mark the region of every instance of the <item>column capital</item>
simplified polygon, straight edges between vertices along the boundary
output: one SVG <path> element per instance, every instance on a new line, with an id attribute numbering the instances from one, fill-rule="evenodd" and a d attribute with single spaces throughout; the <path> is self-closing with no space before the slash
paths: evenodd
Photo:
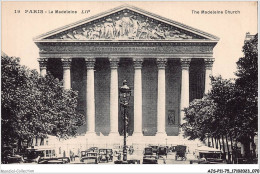
<path id="1" fill-rule="evenodd" d="M 157 58 L 156 61 L 158 69 L 165 69 L 167 60 L 166 58 Z"/>
<path id="2" fill-rule="evenodd" d="M 41 69 L 42 68 L 46 68 L 47 66 L 48 58 L 39 58 L 37 59 L 38 61 Z"/>
<path id="3" fill-rule="evenodd" d="M 216 60 L 213 58 L 204 58 L 205 65 L 205 69 L 207 69 L 211 70 L 214 62 Z"/>
<path id="4" fill-rule="evenodd" d="M 95 63 L 95 58 L 85 58 L 86 68 L 89 69 L 94 69 Z"/>
<path id="5" fill-rule="evenodd" d="M 120 59 L 118 58 L 109 58 L 110 66 L 111 70 L 113 68 L 114 69 L 118 68 L 118 64 Z"/>
<path id="6" fill-rule="evenodd" d="M 70 58 L 61 58 L 62 63 L 62 67 L 65 69 L 69 69 L 71 65 L 72 59 Z"/>
<path id="7" fill-rule="evenodd" d="M 141 69 L 142 68 L 143 58 L 133 58 L 134 68 L 137 69 Z"/>
<path id="8" fill-rule="evenodd" d="M 188 70 L 190 65 L 191 59 L 192 58 L 182 58 L 180 59 L 181 63 L 181 68 L 183 69 L 187 69 Z"/>

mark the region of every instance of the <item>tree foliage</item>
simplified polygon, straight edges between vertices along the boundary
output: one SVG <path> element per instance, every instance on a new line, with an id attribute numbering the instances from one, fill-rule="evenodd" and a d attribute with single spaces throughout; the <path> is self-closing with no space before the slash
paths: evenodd
<path id="1" fill-rule="evenodd" d="M 245 120 L 244 124 L 242 124 L 242 128 L 246 131 L 242 131 L 243 135 L 247 136 L 247 134 L 251 134 L 251 135 L 258 131 L 258 75 L 258 34 L 256 34 L 254 38 L 251 40 L 245 43 L 244 48 L 243 46 L 244 57 L 240 58 L 237 63 L 237 70 L 236 74 L 238 77 L 236 81 L 236 87 L 238 92 L 237 97 L 240 102 L 239 106 L 240 106 L 238 111 L 239 117 L 241 117 L 243 121 Z"/>
<path id="2" fill-rule="evenodd" d="M 46 75 L 46 77 L 40 77 L 36 70 L 30 70 L 24 66 L 20 66 L 20 59 L 12 57 L 3 56 L 1 57 L 2 79 L 2 87 L 1 91 L 2 95 L 1 105 L 2 109 L 1 123 L 2 129 L 2 143 L 8 145 L 17 143 L 18 140 L 28 140 L 35 137 L 44 137 L 47 135 L 54 135 L 63 138 L 70 136 L 74 136 L 78 127 L 84 123 L 84 116 L 76 112 L 78 93 L 72 90 L 64 90 L 61 82 L 50 75 Z"/>
<path id="3" fill-rule="evenodd" d="M 234 100 L 233 100 L 235 84 L 230 80 L 223 79 L 220 75 L 217 77 L 211 77 L 212 88 L 210 92 L 201 99 L 196 99 L 191 102 L 188 108 L 184 109 L 186 123 L 182 125 L 185 131 L 186 136 L 190 139 L 194 139 L 199 138 L 197 139 L 204 140 L 208 137 L 219 137 L 228 133 L 233 123 L 233 110 L 231 109 L 234 105 L 233 104 Z"/>
<path id="4" fill-rule="evenodd" d="M 208 137 L 212 137 L 217 138 L 222 137 L 223 142 L 223 136 L 228 137 L 232 142 L 232 139 L 243 143 L 253 142 L 253 138 L 258 129 L 258 76 L 258 52 L 257 47 L 258 41 L 257 39 L 257 34 L 253 39 L 245 43 L 244 48 L 243 46 L 244 57 L 240 58 L 237 63 L 238 69 L 236 73 L 238 77 L 237 79 L 224 79 L 220 76 L 216 77 L 211 77 L 211 82 L 212 88 L 207 95 L 202 98 L 191 102 L 188 108 L 185 108 L 185 119 L 187 122 L 182 125 L 186 136 L 190 139 L 197 139 L 204 140 Z M 245 150 L 249 153 L 249 149 Z"/>
<path id="5" fill-rule="evenodd" d="M 198 139 L 203 140 L 207 137 L 209 133 L 213 133 L 215 128 L 211 126 L 215 124 L 215 122 L 216 122 L 214 113 L 216 109 L 216 104 L 207 96 L 206 96 L 201 99 L 196 99 L 191 102 L 189 107 L 184 109 L 185 114 L 186 112 L 186 117 L 184 118 L 186 121 L 182 126 L 185 131 L 185 136 L 189 137 L 190 140 Z"/>

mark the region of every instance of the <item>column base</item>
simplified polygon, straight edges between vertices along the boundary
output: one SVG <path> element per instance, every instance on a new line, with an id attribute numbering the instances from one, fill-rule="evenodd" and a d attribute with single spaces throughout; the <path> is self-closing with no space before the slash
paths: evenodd
<path id="1" fill-rule="evenodd" d="M 111 137 L 119 137 L 120 136 L 118 132 L 110 132 L 108 136 Z"/>
<path id="2" fill-rule="evenodd" d="M 155 136 L 159 138 L 166 138 L 167 136 L 166 132 L 157 132 Z"/>
<path id="3" fill-rule="evenodd" d="M 143 136 L 142 132 L 134 132 L 132 135 L 132 137 L 137 137 L 135 138 L 143 137 Z"/>
<path id="4" fill-rule="evenodd" d="M 96 132 L 86 132 L 85 137 L 90 138 L 95 138 L 97 136 Z"/>

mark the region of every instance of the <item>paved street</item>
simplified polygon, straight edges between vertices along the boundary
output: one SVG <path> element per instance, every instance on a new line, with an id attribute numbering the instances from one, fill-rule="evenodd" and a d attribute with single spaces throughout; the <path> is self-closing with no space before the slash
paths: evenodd
<path id="1" fill-rule="evenodd" d="M 167 159 L 166 157 L 162 157 L 158 159 L 158 164 L 190 164 L 190 160 L 196 160 L 196 159 L 193 154 L 190 153 L 186 154 L 187 159 L 182 161 L 180 157 L 178 160 L 175 160 L 175 152 L 169 152 L 167 156 Z M 133 160 L 135 159 L 140 160 L 141 165 L 142 164 L 143 154 L 142 152 L 135 151 L 132 155 L 128 154 L 127 158 L 129 159 L 127 160 Z M 81 160 L 78 158 L 76 158 L 75 161 L 72 161 L 71 164 L 85 164 L 79 161 Z M 114 164 L 114 161 L 117 160 L 115 157 L 113 162 L 101 162 L 98 164 Z"/>

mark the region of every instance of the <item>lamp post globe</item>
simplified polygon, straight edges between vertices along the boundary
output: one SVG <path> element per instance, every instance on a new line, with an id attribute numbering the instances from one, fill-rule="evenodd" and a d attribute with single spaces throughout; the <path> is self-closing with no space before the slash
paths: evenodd
<path id="1" fill-rule="evenodd" d="M 127 107 L 128 107 L 131 95 L 131 89 L 128 85 L 127 87 L 127 82 L 125 79 L 123 82 L 123 86 L 121 86 L 119 90 L 120 96 L 119 94 L 120 100 L 120 105 L 122 106 L 123 110 L 124 129 L 124 138 L 123 155 L 123 162 L 126 163 L 127 163 L 127 156 L 126 139 L 126 133 L 128 128 L 128 124 Z"/>

